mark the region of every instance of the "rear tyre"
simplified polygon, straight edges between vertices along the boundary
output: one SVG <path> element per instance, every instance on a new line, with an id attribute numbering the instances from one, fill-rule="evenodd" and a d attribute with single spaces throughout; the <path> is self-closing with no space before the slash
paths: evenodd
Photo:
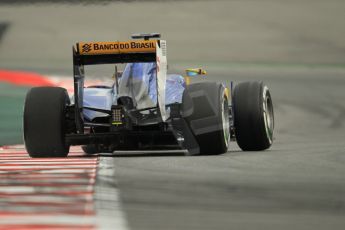
<path id="1" fill-rule="evenodd" d="M 211 82 L 204 82 L 188 85 L 183 96 L 183 115 L 191 129 L 198 144 L 200 149 L 200 154 L 209 155 L 221 154 L 227 152 L 230 139 L 229 120 L 229 111 L 227 91 L 222 84 Z"/>
<path id="2" fill-rule="evenodd" d="M 266 86 L 261 82 L 244 82 L 235 86 L 233 94 L 233 103 L 234 123 L 236 140 L 240 148 L 245 151 L 258 151 L 267 149 L 271 146 L 273 141 L 274 119 L 273 106 L 271 96 L 267 86 Z"/>
<path id="3" fill-rule="evenodd" d="M 69 150 L 69 145 L 65 144 L 66 122 L 66 107 L 70 102 L 67 92 L 65 89 L 57 87 L 38 87 L 30 89 L 25 98 L 23 125 L 24 127 L 24 140 L 27 151 L 31 157 L 67 157 Z"/>

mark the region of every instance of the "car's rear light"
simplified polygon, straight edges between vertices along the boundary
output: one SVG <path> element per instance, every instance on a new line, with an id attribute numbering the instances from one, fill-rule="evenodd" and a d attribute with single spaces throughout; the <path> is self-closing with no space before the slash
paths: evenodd
<path id="1" fill-rule="evenodd" d="M 115 126 L 119 126 L 124 124 L 124 111 L 122 106 L 120 105 L 113 105 L 111 109 L 111 124 Z"/>

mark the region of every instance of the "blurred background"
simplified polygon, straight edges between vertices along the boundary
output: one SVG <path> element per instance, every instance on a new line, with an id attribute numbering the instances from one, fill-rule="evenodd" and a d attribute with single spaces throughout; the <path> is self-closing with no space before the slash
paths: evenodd
<path id="1" fill-rule="evenodd" d="M 234 229 L 343 229 L 345 208 L 344 188 L 345 86 L 345 0 L 268 0 L 158 1 L 40 1 L 8 0 L 0 2 L 0 145 L 22 143 L 22 114 L 24 97 L 31 84 L 18 85 L 11 76 L 12 71 L 28 72 L 36 76 L 51 77 L 64 80 L 72 78 L 72 46 L 79 41 L 98 41 L 127 40 L 132 33 L 147 32 L 158 32 L 167 40 L 169 72 L 183 74 L 186 68 L 203 66 L 208 72 L 207 80 L 218 81 L 225 83 L 255 80 L 263 81 L 269 86 L 273 98 L 275 113 L 275 142 L 271 150 L 256 154 L 239 152 L 236 144 L 232 143 L 227 154 L 211 157 L 145 157 L 108 159 L 117 172 L 121 187 L 121 199 L 130 229 L 228 229 L 230 225 Z M 110 78 L 112 69 L 99 68 L 95 72 L 86 72 L 94 77 L 105 76 Z"/>

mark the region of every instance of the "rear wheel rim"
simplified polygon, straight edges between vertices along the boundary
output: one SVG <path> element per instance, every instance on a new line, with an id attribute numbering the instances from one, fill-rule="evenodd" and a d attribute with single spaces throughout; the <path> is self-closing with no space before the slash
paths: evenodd
<path id="1" fill-rule="evenodd" d="M 273 106 L 271 98 L 267 87 L 265 87 L 263 97 L 264 95 L 263 106 L 263 114 L 265 126 L 266 134 L 268 139 L 271 144 L 273 139 L 274 121 Z"/>
<path id="2" fill-rule="evenodd" d="M 230 136 L 229 117 L 228 109 L 229 110 L 227 103 L 227 99 L 225 97 L 223 100 L 222 112 L 221 110 L 222 116 L 222 124 L 223 132 L 225 147 L 228 148 L 228 147 Z"/>

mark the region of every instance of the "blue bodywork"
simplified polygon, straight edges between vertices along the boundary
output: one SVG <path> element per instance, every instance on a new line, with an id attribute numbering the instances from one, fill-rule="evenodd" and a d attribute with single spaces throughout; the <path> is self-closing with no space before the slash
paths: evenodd
<path id="1" fill-rule="evenodd" d="M 107 110 L 111 110 L 111 106 L 117 104 L 117 98 L 123 96 L 131 97 L 136 108 L 141 109 L 156 106 L 157 104 L 157 92 L 156 63 L 131 63 L 126 65 L 126 66 L 119 82 L 119 89 L 115 88 L 115 84 L 110 88 L 85 88 L 84 93 L 83 106 Z M 182 96 L 185 89 L 185 80 L 181 75 L 173 74 L 168 74 L 167 76 L 165 93 L 166 105 L 174 103 L 182 103 Z M 108 115 L 103 113 L 84 109 L 83 112 L 85 119 L 91 121 L 97 117 L 103 117 Z"/>

